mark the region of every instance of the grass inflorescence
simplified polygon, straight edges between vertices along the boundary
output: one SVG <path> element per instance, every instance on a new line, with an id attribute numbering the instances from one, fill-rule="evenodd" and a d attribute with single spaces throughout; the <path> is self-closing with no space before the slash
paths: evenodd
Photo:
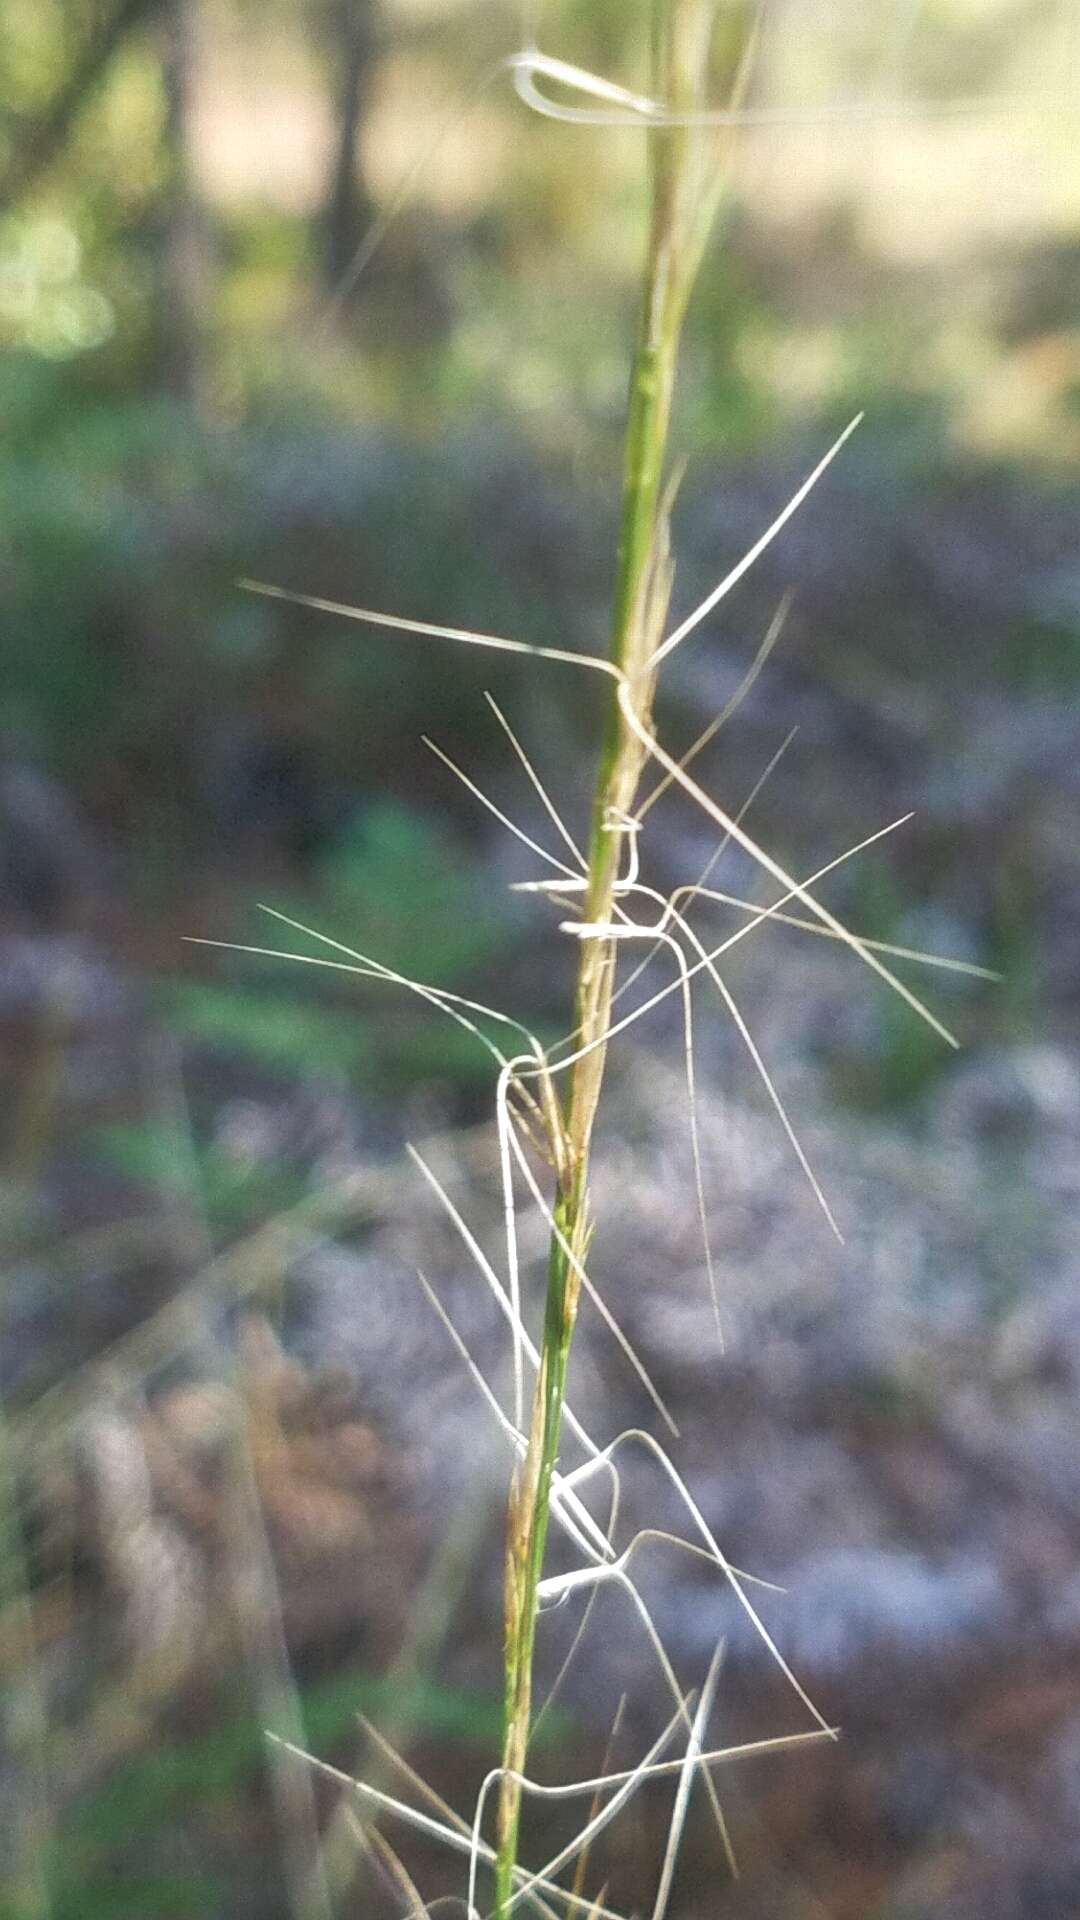
<path id="1" fill-rule="evenodd" d="M 421 1280 L 511 1456 L 504 1562 L 504 1695 L 501 1751 L 468 1821 L 427 1793 L 428 1808 L 313 1761 L 339 1784 L 365 1835 L 385 1815 L 403 1820 L 467 1860 L 466 1911 L 506 1920 L 517 1908 L 607 1916 L 606 1891 L 583 1891 L 592 1843 L 651 1778 L 676 1780 L 669 1835 L 652 1904 L 653 1920 L 667 1912 L 691 1788 L 700 1778 L 711 1800 L 721 1847 L 734 1862 L 712 1771 L 747 1754 L 834 1736 L 771 1635 L 752 1598 L 753 1578 L 730 1564 L 665 1445 L 644 1429 L 596 1439 L 571 1395 L 570 1361 L 581 1292 L 594 1300 L 672 1437 L 676 1423 L 591 1273 L 590 1162 L 609 1046 L 668 994 L 681 995 L 690 1128 L 706 1269 L 721 1337 L 721 1306 L 708 1243 L 704 1180 L 696 1128 L 692 982 L 704 975 L 731 1020 L 833 1232 L 840 1231 L 722 968 L 725 954 L 772 920 L 845 945 L 943 1043 L 955 1040 L 891 964 L 965 966 L 852 933 L 817 896 L 819 881 L 903 821 L 889 822 L 803 880 L 792 876 L 746 829 L 745 807 L 731 814 L 694 778 L 689 766 L 738 705 L 738 695 L 681 758 L 657 738 L 653 703 L 662 666 L 728 595 L 803 504 L 859 422 L 851 422 L 784 507 L 699 605 L 673 627 L 668 620 L 674 570 L 669 523 L 677 482 L 667 450 L 682 325 L 724 176 L 716 141 L 738 119 L 753 51 L 753 34 L 728 89 L 729 108 L 715 109 L 710 0 L 652 0 L 649 91 L 640 95 L 528 48 L 508 64 L 518 93 L 532 108 L 580 123 L 638 125 L 647 154 L 648 206 L 637 335 L 629 377 L 621 514 L 608 654 L 597 655 L 347 605 L 255 581 L 248 588 L 407 637 L 529 656 L 538 667 L 601 676 L 607 693 L 586 843 L 580 848 L 504 714 L 491 708 L 561 844 L 557 855 L 519 827 L 436 745 L 440 760 L 543 864 L 543 875 L 520 885 L 553 901 L 578 952 L 572 1018 L 564 1041 L 548 1047 L 507 1013 L 419 979 L 278 912 L 275 918 L 323 952 L 250 946 L 242 950 L 338 969 L 416 996 L 485 1048 L 496 1073 L 496 1122 L 506 1236 L 500 1272 L 432 1165 L 413 1152 L 416 1172 L 435 1195 L 507 1326 L 511 1353 L 509 1402 L 481 1370 L 426 1277 Z M 555 1687 L 560 1685 L 594 1604 L 610 1584 L 628 1596 L 671 1697 L 671 1718 L 634 1767 L 542 1787 L 528 1772 L 533 1734 L 551 1698 L 537 1707 L 533 1673 L 542 1609 L 584 1595 L 587 1610 Z M 711 1750 L 707 1728 L 723 1665 L 719 1646 L 695 1696 L 684 1692 L 632 1570 L 635 1551 L 648 1539 L 713 1565 L 792 1687 L 809 1724 L 783 1739 Z M 675 789 L 717 830 L 718 846 L 699 878 L 665 895 L 642 878 L 646 819 L 656 799 Z M 651 1528 L 617 1548 L 621 1456 L 630 1448 L 648 1454 L 684 1512 L 685 1536 Z M 522 1865 L 522 1817 L 529 1797 L 589 1800 L 584 1824 L 537 1872 Z M 531 1307 L 522 1280 L 518 1214 L 524 1198 L 546 1224 L 548 1251 L 543 1305 Z M 764 906 L 708 885 L 721 851 L 734 842 L 772 884 L 776 896 Z M 621 1003 L 657 953 L 674 959 L 676 977 L 625 1011 Z M 711 945 L 691 919 L 697 906 L 721 903 L 741 916 L 733 932 Z M 570 1571 L 548 1572 L 548 1535 L 554 1522 L 574 1550 Z M 784 623 L 781 607 L 739 692 L 752 685 Z M 585 1496 L 595 1482 L 610 1495 L 606 1523 L 598 1522 Z M 390 1849 L 384 1863 L 400 1890 L 414 1885 Z M 620 957 L 646 951 L 620 982 Z M 397 1755 L 415 1794 L 425 1790 Z"/>

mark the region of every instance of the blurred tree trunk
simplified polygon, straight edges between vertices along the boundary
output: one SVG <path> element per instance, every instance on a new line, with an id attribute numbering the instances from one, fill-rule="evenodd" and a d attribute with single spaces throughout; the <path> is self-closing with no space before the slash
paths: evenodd
<path id="1" fill-rule="evenodd" d="M 167 173 L 161 209 L 158 273 L 159 305 L 157 324 L 159 365 L 162 382 L 175 396 L 198 407 L 205 394 L 205 331 L 210 289 L 210 251 L 207 224 L 192 178 L 189 147 L 190 108 L 196 49 L 196 0 L 161 0 L 162 81 L 165 100 L 164 141 Z"/>
<path id="2" fill-rule="evenodd" d="M 16 128 L 11 143 L 12 157 L 0 181 L 0 209 L 6 209 L 28 194 L 56 159 L 63 153 L 75 122 L 105 76 L 114 58 L 137 28 L 142 27 L 160 8 L 161 0 L 122 0 L 90 36 L 37 123 Z"/>
<path id="3" fill-rule="evenodd" d="M 358 137 L 370 95 L 373 72 L 379 41 L 377 0 L 330 0 L 326 22 L 326 40 L 335 108 L 336 136 L 332 165 L 322 215 L 320 261 L 325 288 L 331 295 L 343 290 L 348 272 L 373 216 L 373 208 L 363 180 L 358 152 Z"/>

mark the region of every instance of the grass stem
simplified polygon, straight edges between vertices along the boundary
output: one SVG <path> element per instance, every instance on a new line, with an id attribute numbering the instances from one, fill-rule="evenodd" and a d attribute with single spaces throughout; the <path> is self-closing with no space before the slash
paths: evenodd
<path id="1" fill-rule="evenodd" d="M 538 1600 L 580 1280 L 592 1230 L 588 1193 L 591 1141 L 603 1080 L 616 957 L 614 940 L 582 940 L 575 999 L 576 1041 L 586 1051 L 578 1060 L 558 1114 L 556 1228 L 550 1244 L 543 1334 L 527 1449 L 513 1479 L 509 1502 L 505 1570 L 505 1708 L 495 1870 L 495 1913 L 506 1920 L 513 1896 L 521 1809 L 520 1776 L 525 1770 L 531 1724 L 533 1659 Z M 656 670 L 651 658 L 660 642 L 671 586 L 664 470 L 682 324 L 701 251 L 703 211 L 707 203 L 704 138 L 699 128 L 675 124 L 648 131 L 650 211 L 638 332 L 631 374 L 624 460 L 621 529 L 615 581 L 610 658 L 625 678 L 641 727 L 649 728 Z M 587 922 L 611 922 L 623 848 L 630 824 L 645 753 L 640 738 L 628 724 L 613 680 L 594 793 L 585 902 Z M 681 115 L 703 106 L 712 10 L 706 0 L 653 0 L 650 94 Z"/>

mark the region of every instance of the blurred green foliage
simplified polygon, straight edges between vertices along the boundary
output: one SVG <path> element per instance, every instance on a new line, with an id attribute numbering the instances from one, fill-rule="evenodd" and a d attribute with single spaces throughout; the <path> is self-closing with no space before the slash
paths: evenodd
<path id="1" fill-rule="evenodd" d="M 118 1123 L 95 1129 L 90 1143 L 97 1152 L 133 1182 L 195 1203 L 217 1231 L 234 1233 L 287 1208 L 301 1198 L 307 1183 L 304 1171 L 283 1157 L 268 1157 L 252 1162 L 209 1144 L 189 1144 L 167 1125 Z M 242 1027 L 247 1009 L 243 997 L 237 997 L 236 1025 Z"/>
<path id="2" fill-rule="evenodd" d="M 910 1120 L 925 1112 L 930 1097 L 956 1060 L 924 1021 L 918 1019 L 894 992 L 868 996 L 858 1028 L 830 1051 L 828 1061 L 833 1083 L 841 1097 L 859 1110 L 902 1113 Z M 1000 954 L 976 952 L 960 925 L 938 925 L 932 912 L 927 925 L 886 860 L 870 856 L 862 862 L 856 879 L 849 883 L 848 924 L 858 927 L 861 936 L 996 967 L 1002 962 Z M 935 972 L 929 992 L 935 1011 L 954 1031 L 963 1036 L 977 1008 L 998 995 L 1001 989 L 961 973 Z M 898 960 L 888 962 L 919 994 L 928 992 L 928 978 L 918 967 Z"/>
<path id="3" fill-rule="evenodd" d="M 511 663 L 331 624 L 239 595 L 237 575 L 534 639 L 590 638 L 608 581 L 572 516 L 587 505 L 605 552 L 624 385 L 640 195 L 638 139 L 527 118 L 501 86 L 468 105 L 468 78 L 519 31 L 514 8 L 477 15 L 387 7 L 366 88 L 397 87 L 406 119 L 411 86 L 439 84 L 493 150 L 492 173 L 439 211 L 439 172 L 453 173 L 457 120 L 367 269 L 357 298 L 333 311 L 317 281 L 323 204 L 262 192 L 249 155 L 246 190 L 225 190 L 200 112 L 239 148 L 249 127 L 244 99 L 224 122 L 210 82 L 251 68 L 252 94 L 281 85 L 282 113 L 327 111 L 341 50 L 326 0 L 260 8 L 189 0 L 174 8 L 150 5 L 117 43 L 44 168 L 0 216 L 0 416 L 0 588 L 5 606 L 7 725 L 66 777 L 100 783 L 105 762 L 125 833 L 137 831 L 155 780 L 175 812 L 170 857 L 182 848 L 185 813 L 199 836 L 197 745 L 221 716 L 250 710 L 283 675 L 323 774 L 378 789 L 400 773 L 401 751 L 436 715 L 449 734 L 478 743 L 480 685 L 516 682 Z M 816 210 L 788 229 L 764 230 L 736 167 L 691 322 L 678 437 L 693 456 L 727 459 L 814 416 L 839 419 L 868 403 L 898 443 L 942 450 L 966 366 L 980 363 L 1007 321 L 981 289 L 968 319 L 943 330 L 941 287 L 880 261 L 854 201 Z M 0 181 L 38 134 L 117 10 L 95 0 L 10 0 L 0 61 Z M 937 8 L 907 49 L 918 86 L 940 92 L 965 68 L 980 86 L 1012 59 L 1013 11 L 998 0 L 983 10 Z M 634 83 L 640 51 L 616 0 L 561 0 L 544 11 L 545 38 L 567 58 Z M 856 87 L 874 56 L 876 25 L 855 12 L 798 48 L 808 85 Z M 1018 639 L 1016 672 L 1049 687 L 1073 683 L 1076 631 L 1053 619 Z M 730 84 L 750 9 L 730 7 L 716 31 L 716 98 Z M 193 49 L 187 106 L 170 67 L 169 31 L 186 21 Z M 1055 27 L 1037 6 L 1022 21 L 1038 50 Z M 781 46 L 770 86 L 794 84 Z M 178 377 L 170 327 L 190 335 Z"/>
<path id="4" fill-rule="evenodd" d="M 13 355 L 0 372 L 7 441 L 0 467 L 0 577 L 5 603 L 6 723 L 61 773 L 83 785 L 106 766 L 131 770 L 138 786 L 170 790 L 179 808 L 196 801 L 200 750 L 212 725 L 256 707 L 268 686 L 289 677 L 292 723 L 307 730 L 324 776 L 377 787 L 386 768 L 400 765 L 400 743 L 433 721 L 468 736 L 484 725 L 480 686 L 507 687 L 521 675 L 517 663 L 479 664 L 446 645 L 383 636 L 239 592 L 239 574 L 365 604 L 506 626 L 529 638 L 547 632 L 550 615 L 538 593 L 518 607 L 493 505 L 513 540 L 514 495 L 496 496 L 498 472 L 510 469 L 514 449 L 502 437 L 447 446 L 437 473 L 418 444 L 288 416 L 254 423 L 243 438 L 218 432 L 163 395 L 87 401 L 48 365 Z"/>
<path id="5" fill-rule="evenodd" d="M 1002 684 L 1022 695 L 1074 697 L 1080 684 L 1080 619 L 1048 616 L 1018 620 L 1011 628 L 1001 663 Z"/>
<path id="6" fill-rule="evenodd" d="M 505 895 L 495 890 L 477 859 L 431 822 L 401 805 L 381 801 L 361 813 L 317 866 L 315 880 L 337 927 L 346 929 L 380 965 L 403 972 L 419 971 L 435 985 L 452 985 L 492 964 L 511 944 L 513 922 Z"/>
<path id="7" fill-rule="evenodd" d="M 252 1063 L 289 1085 L 321 1080 L 349 1086 L 371 1105 L 437 1083 L 462 1100 L 491 1087 L 492 1060 L 478 1037 L 395 985 L 372 980 L 346 952 L 354 941 L 381 965 L 440 987 L 489 974 L 510 951 L 517 929 L 505 895 L 490 889 L 478 858 L 417 812 L 385 801 L 356 819 L 313 870 L 313 898 L 288 903 L 290 916 L 327 934 L 330 945 L 271 916 L 253 915 L 252 942 L 285 952 L 307 953 L 333 970 L 236 955 L 232 981 L 181 980 L 158 988 L 162 1010 L 172 1029 L 192 1044 Z M 102 1124 L 91 1133 L 95 1151 L 138 1184 L 197 1201 L 216 1230 L 233 1233 L 299 1200 L 309 1177 L 294 1156 L 273 1153 L 252 1157 L 207 1140 L 188 1141 L 170 1121 L 145 1120 Z M 259 977 L 272 969 L 272 985 Z"/>
<path id="8" fill-rule="evenodd" d="M 221 985 L 181 983 L 165 996 L 166 1008 L 188 1038 L 246 1055 L 269 1069 L 288 1075 L 298 1074 L 359 1076 L 371 1066 L 371 1040 L 366 1021 L 339 1008 L 311 1004 L 295 994 Z"/>
<path id="9" fill-rule="evenodd" d="M 231 1913 L 240 1889 L 231 1883 L 229 1834 L 249 1813 L 252 1794 L 268 1764 L 264 1714 L 238 1700 L 209 1733 L 166 1740 L 120 1766 L 64 1816 L 56 1848 L 58 1871 L 50 1902 L 54 1920 L 75 1920 L 78 1915 L 137 1914 L 146 1920 L 176 1913 L 208 1920 Z M 486 1752 L 499 1733 L 499 1700 L 421 1679 L 407 1682 L 382 1678 L 355 1666 L 297 1689 L 297 1701 L 308 1749 L 319 1757 L 340 1756 L 346 1768 L 356 1761 L 352 1747 L 340 1755 L 360 1712 L 390 1726 L 406 1720 L 423 1736 Z M 166 1873 L 135 1865 L 133 1842 L 140 1862 L 183 1858 L 184 1870 Z M 565 1717 L 547 1728 L 548 1741 L 565 1731 Z M 205 1870 L 216 1857 L 219 1870 Z"/>

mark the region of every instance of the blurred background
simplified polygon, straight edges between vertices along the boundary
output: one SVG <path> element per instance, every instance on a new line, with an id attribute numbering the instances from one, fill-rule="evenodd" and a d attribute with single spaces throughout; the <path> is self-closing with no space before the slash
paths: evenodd
<path id="1" fill-rule="evenodd" d="M 12 1918 L 393 1915 L 462 1888 L 458 1864 L 397 1822 L 372 1835 L 369 1805 L 265 1739 L 264 1730 L 422 1805 L 392 1746 L 465 1816 L 499 1741 L 502 1455 L 476 1392 L 414 1276 L 422 1266 L 497 1385 L 508 1356 L 471 1260 L 403 1149 L 415 1141 L 497 1262 L 501 1227 L 489 1058 L 471 1037 L 392 985 L 184 942 L 189 937 L 348 959 L 259 911 L 260 902 L 378 962 L 505 1009 L 551 1040 L 566 1027 L 572 958 L 545 903 L 509 889 L 539 867 L 421 739 L 428 734 L 502 810 L 557 853 L 553 832 L 483 694 L 494 694 L 576 834 L 585 830 L 598 709 L 586 676 L 369 628 L 242 589 L 242 580 L 572 649 L 604 651 L 644 200 L 642 134 L 544 121 L 517 102 L 501 63 L 535 29 L 545 51 L 640 87 L 647 13 L 613 0 L 562 0 L 535 20 L 492 0 L 7 0 L 0 50 L 0 986 L 3 1226 L 0 1473 L 1 1913 Z M 833 1241 L 727 1015 L 702 992 L 695 1007 L 707 1202 L 728 1340 L 717 1356 L 695 1213 L 677 999 L 631 1031 L 616 1058 L 597 1171 L 595 1273 L 679 1421 L 675 1458 L 732 1560 L 785 1586 L 761 1610 L 842 1743 L 751 1761 L 720 1776 L 740 1879 L 695 1801 L 671 1911 L 688 1916 L 1037 1920 L 1080 1914 L 1080 852 L 1080 558 L 1080 156 L 1075 109 L 1080 13 L 1045 0 L 819 1 L 717 9 L 718 99 L 756 30 L 748 105 L 759 118 L 719 142 L 725 196 L 689 324 L 673 444 L 687 462 L 675 512 L 676 612 L 691 609 L 764 528 L 858 408 L 866 421 L 783 537 L 671 664 L 659 721 L 680 752 L 733 694 L 782 603 L 784 627 L 763 674 L 698 764 L 702 781 L 734 811 L 776 758 L 749 825 L 795 874 L 810 873 L 903 812 L 915 818 L 835 874 L 824 898 L 863 933 L 1001 974 L 903 972 L 963 1041 L 955 1056 L 830 943 L 770 925 L 733 953 L 730 980 L 846 1235 Z M 641 1552 L 639 1578 L 682 1685 L 696 1687 L 725 1636 L 716 1742 L 801 1730 L 807 1716 L 701 1563 L 657 1545 Z M 625 1597 L 604 1595 L 536 1750 L 552 1779 L 597 1768 L 624 1692 L 615 1764 L 632 1764 L 671 1712 L 654 1656 Z M 658 1787 L 596 1848 L 584 1885 L 624 1912 L 651 1910 L 672 1796 Z M 574 1389 L 598 1438 L 656 1419 L 634 1376 L 586 1313 Z M 658 888 L 695 878 L 715 847 L 706 825 L 668 797 L 651 812 L 642 855 Z M 622 1527 L 686 1527 L 667 1482 L 628 1454 Z M 773 896 L 730 849 L 712 884 L 761 903 Z M 544 1622 L 540 1668 L 553 1679 L 581 1613 Z M 522 1221 L 529 1286 L 543 1275 L 542 1222 Z M 557 1811 L 528 1836 L 539 1859 L 569 1831 Z M 740 913 L 701 910 L 720 939 Z"/>

